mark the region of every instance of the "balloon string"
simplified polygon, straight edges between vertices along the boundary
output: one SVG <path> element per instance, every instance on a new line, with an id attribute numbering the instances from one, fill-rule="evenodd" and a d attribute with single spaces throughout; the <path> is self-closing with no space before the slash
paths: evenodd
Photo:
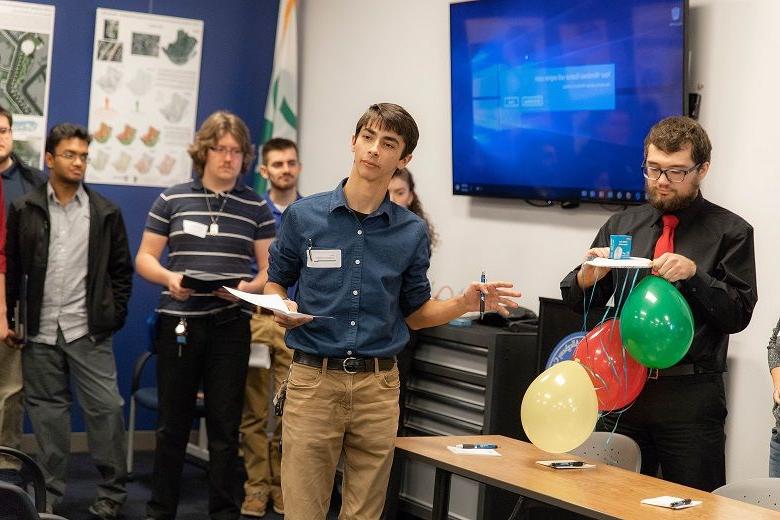
<path id="1" fill-rule="evenodd" d="M 594 390 L 606 389 L 607 385 L 605 381 L 601 376 L 588 366 L 581 364 L 582 367 L 588 372 L 590 376 L 596 379 L 600 382 L 601 386 L 594 386 Z"/>
<path id="2" fill-rule="evenodd" d="M 620 295 L 615 307 L 615 317 L 620 316 L 620 312 L 624 303 L 625 291 L 629 276 L 627 272 L 624 277 Z"/>
<path id="3" fill-rule="evenodd" d="M 598 324 L 602 324 L 606 321 L 610 311 L 610 309 L 608 305 L 605 310 L 604 314 Z M 607 301 L 609 301 L 609 299 L 614 299 L 614 297 L 616 293 L 617 288 L 615 288 Z"/>
<path id="4" fill-rule="evenodd" d="M 591 288 L 591 292 L 589 301 L 587 298 L 587 288 L 583 293 L 583 306 L 584 310 L 583 317 L 583 324 L 582 331 L 588 331 L 587 323 L 587 319 L 592 303 L 596 290 L 596 281 L 594 284 Z M 594 279 L 598 280 L 599 267 L 595 267 Z"/>

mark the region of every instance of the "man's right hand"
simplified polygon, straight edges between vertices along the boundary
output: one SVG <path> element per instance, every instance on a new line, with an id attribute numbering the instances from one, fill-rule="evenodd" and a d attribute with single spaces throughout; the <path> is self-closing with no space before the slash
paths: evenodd
<path id="1" fill-rule="evenodd" d="M 11 348 L 15 350 L 20 350 L 24 347 L 24 343 L 19 341 L 14 330 L 9 329 L 6 337 L 3 341 L 7 347 Z"/>
<path id="2" fill-rule="evenodd" d="M 588 261 L 598 257 L 603 258 L 609 258 L 609 247 L 601 247 L 599 248 L 591 248 L 585 253 L 585 257 L 577 276 L 577 281 L 580 288 L 584 289 L 592 286 L 609 272 L 611 268 L 601 267 L 595 267 L 585 263 Z"/>
<path id="3" fill-rule="evenodd" d="M 192 289 L 184 288 L 181 285 L 183 278 L 183 274 L 171 272 L 168 281 L 167 287 L 170 294 L 175 300 L 182 301 L 186 301 L 194 291 Z"/>
<path id="4" fill-rule="evenodd" d="M 286 329 L 291 329 L 312 321 L 313 317 L 293 317 L 287 316 L 278 312 L 274 312 L 274 321 Z M 289 311 L 293 312 L 297 312 L 298 310 L 297 302 L 287 299 L 284 300 L 284 301 Z"/>

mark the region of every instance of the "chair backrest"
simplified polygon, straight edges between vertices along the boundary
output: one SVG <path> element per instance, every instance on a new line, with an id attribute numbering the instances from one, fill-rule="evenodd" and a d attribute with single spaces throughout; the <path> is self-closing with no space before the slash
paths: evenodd
<path id="1" fill-rule="evenodd" d="M 716 489 L 712 493 L 719 495 L 749 503 L 770 509 L 780 511 L 780 478 L 772 478 L 767 477 L 748 479 L 727 484 Z"/>
<path id="2" fill-rule="evenodd" d="M 13 484 L 2 481 L 0 481 L 0 520 L 37 520 L 40 518 L 30 497 L 24 490 Z"/>
<path id="3" fill-rule="evenodd" d="M 34 459 L 25 453 L 17 449 L 4 446 L 0 446 L 0 454 L 10 456 L 17 459 L 22 462 L 22 467 L 29 471 L 32 478 L 32 482 L 34 491 L 34 508 L 39 512 L 45 511 L 46 507 L 46 502 L 45 479 L 43 472 Z"/>
<path id="4" fill-rule="evenodd" d="M 598 460 L 610 465 L 637 472 L 641 471 L 641 451 L 637 443 L 629 437 L 621 434 L 606 432 L 593 432 L 582 445 L 569 452 L 572 454 Z"/>

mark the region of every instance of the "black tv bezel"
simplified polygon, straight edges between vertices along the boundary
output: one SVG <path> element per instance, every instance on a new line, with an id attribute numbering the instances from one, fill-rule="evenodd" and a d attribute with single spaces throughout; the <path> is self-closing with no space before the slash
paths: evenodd
<path id="1" fill-rule="evenodd" d="M 452 195 L 486 198 L 515 199 L 531 201 L 545 201 L 549 206 L 559 202 L 566 207 L 575 207 L 581 203 L 601 204 L 638 205 L 646 202 L 646 197 L 643 191 L 639 198 L 635 197 L 638 192 L 624 192 L 632 195 L 628 199 L 624 196 L 618 199 L 618 192 L 623 194 L 623 191 L 598 190 L 587 188 L 568 188 L 537 186 L 500 185 L 459 183 L 454 182 L 454 166 L 451 173 L 452 189 Z M 681 0 L 683 12 L 682 28 L 683 32 L 683 49 L 682 72 L 683 83 L 681 104 L 682 114 L 689 115 L 689 96 L 688 92 L 690 55 L 689 54 L 689 6 L 690 0 Z M 451 159 L 453 166 L 455 163 L 454 136 L 452 94 L 452 52 L 450 52 L 450 117 Z M 452 47 L 452 13 L 459 5 L 471 3 L 469 2 L 450 3 L 449 17 L 450 29 L 450 51 Z M 582 191 L 587 191 L 589 196 L 582 196 Z M 590 192 L 595 192 L 595 196 L 590 196 Z"/>

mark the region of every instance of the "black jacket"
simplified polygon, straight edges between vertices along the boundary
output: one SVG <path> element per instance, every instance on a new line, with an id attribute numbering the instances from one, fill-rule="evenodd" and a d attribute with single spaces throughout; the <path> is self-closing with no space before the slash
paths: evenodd
<path id="1" fill-rule="evenodd" d="M 90 221 L 86 295 L 89 334 L 93 340 L 99 341 L 121 328 L 125 322 L 131 289 L 133 272 L 126 230 L 120 208 L 112 202 L 84 185 L 89 197 Z M 18 299 L 22 277 L 27 274 L 27 336 L 37 335 L 40 327 L 40 313 L 45 283 L 48 259 L 50 224 L 46 183 L 10 204 L 7 227 L 8 231 L 6 250 L 8 264 L 7 277 L 8 308 L 10 315 Z"/>
<path id="2" fill-rule="evenodd" d="M 24 193 L 27 194 L 47 182 L 47 176 L 38 169 L 26 164 L 15 154 L 11 152 L 11 158 L 17 169 L 18 174 L 20 174 L 22 179 Z M 13 201 L 6 196 L 6 205 L 10 207 L 10 205 Z"/>

